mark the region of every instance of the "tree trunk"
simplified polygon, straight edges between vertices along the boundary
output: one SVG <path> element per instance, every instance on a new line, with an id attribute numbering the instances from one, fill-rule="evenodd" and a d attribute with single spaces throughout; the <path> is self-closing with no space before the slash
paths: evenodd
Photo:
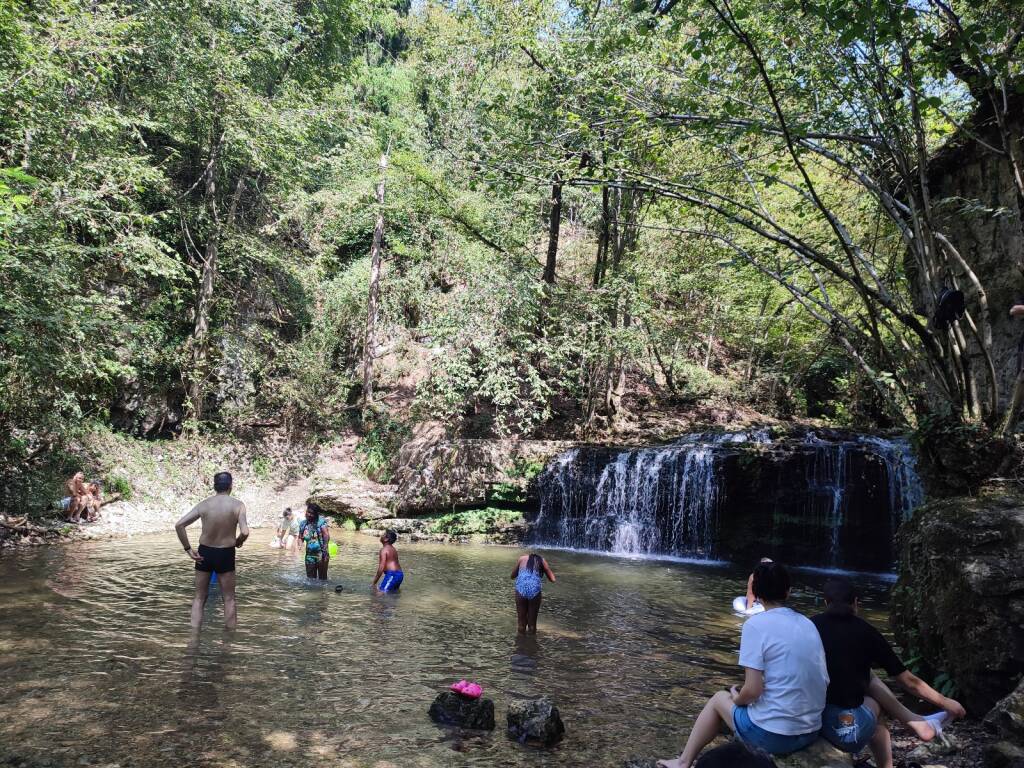
<path id="1" fill-rule="evenodd" d="M 207 236 L 203 254 L 196 303 L 194 327 L 189 342 L 189 367 L 186 386 L 186 420 L 199 422 L 202 418 L 203 390 L 207 374 L 206 369 L 211 306 L 213 302 L 221 226 L 216 197 L 216 172 L 223 139 L 222 133 L 212 144 L 210 154 L 204 173 L 204 196 L 210 219 L 210 230 Z"/>
<path id="2" fill-rule="evenodd" d="M 557 255 L 558 251 L 562 210 L 562 182 L 560 174 L 556 173 L 553 178 L 551 192 L 549 222 L 549 235 L 545 266 L 543 274 L 543 279 L 546 284 L 553 285 L 555 281 Z"/>
<path id="3" fill-rule="evenodd" d="M 388 164 L 388 155 L 386 151 L 381 157 L 379 163 L 380 176 L 376 189 L 376 196 L 378 211 L 370 253 L 371 264 L 365 338 L 363 356 L 363 408 L 369 407 L 373 400 L 373 365 L 376 342 L 376 328 L 378 317 L 379 287 L 382 259 L 382 249 L 385 221 L 383 204 L 385 192 L 386 172 Z"/>
<path id="4" fill-rule="evenodd" d="M 593 279 L 593 284 L 595 288 L 600 286 L 604 279 L 606 267 L 608 250 L 610 215 L 609 190 L 607 184 L 602 184 L 602 211 L 597 254 Z"/>

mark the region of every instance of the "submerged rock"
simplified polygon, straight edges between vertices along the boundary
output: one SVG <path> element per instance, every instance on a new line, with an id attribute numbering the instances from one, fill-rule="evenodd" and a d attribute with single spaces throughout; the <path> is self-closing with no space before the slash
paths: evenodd
<path id="1" fill-rule="evenodd" d="M 429 717 L 438 724 L 455 726 L 475 730 L 491 730 L 495 729 L 494 707 L 493 700 L 484 698 L 472 699 L 451 691 L 444 691 L 437 696 L 429 708 Z"/>
<path id="2" fill-rule="evenodd" d="M 921 656 L 932 673 L 947 672 L 958 686 L 958 697 L 971 713 L 982 716 L 1013 689 L 1024 674 L 1024 539 L 1024 496 L 1014 482 L 994 481 L 982 488 L 978 496 L 940 500 L 920 508 L 900 530 L 901 551 L 899 577 L 892 599 L 892 626 L 907 656 Z"/>
<path id="3" fill-rule="evenodd" d="M 513 700 L 509 705 L 507 713 L 507 729 L 509 736 L 522 743 L 531 743 L 550 746 L 561 740 L 566 731 L 557 708 L 549 697 L 542 697 L 534 700 Z"/>

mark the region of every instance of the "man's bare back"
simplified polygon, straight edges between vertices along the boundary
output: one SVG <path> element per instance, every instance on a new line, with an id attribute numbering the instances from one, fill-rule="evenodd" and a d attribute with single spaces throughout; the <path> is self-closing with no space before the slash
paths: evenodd
<path id="1" fill-rule="evenodd" d="M 197 513 L 202 522 L 202 526 L 199 544 L 212 547 L 230 547 L 238 545 L 236 533 L 241 518 L 245 510 L 245 505 L 240 501 L 229 495 L 217 494 L 202 501 L 194 508 L 193 513 Z"/>

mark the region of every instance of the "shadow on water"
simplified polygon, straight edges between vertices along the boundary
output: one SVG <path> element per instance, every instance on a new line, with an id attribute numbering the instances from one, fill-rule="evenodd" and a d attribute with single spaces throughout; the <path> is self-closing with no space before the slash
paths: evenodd
<path id="1" fill-rule="evenodd" d="M 239 628 L 225 632 L 219 587 L 212 590 L 198 635 L 187 627 L 193 571 L 172 536 L 69 545 L 0 556 L 0 745 L 57 766 L 91 762 L 155 768 L 186 765 L 223 768 L 326 766 L 610 766 L 635 753 L 672 753 L 706 695 L 739 679 L 736 661 L 741 620 L 729 606 L 746 585 L 744 569 L 546 551 L 559 582 L 545 585 L 538 635 L 517 635 L 511 572 L 517 549 L 399 544 L 407 576 L 399 594 L 382 595 L 371 589 L 377 544 L 368 538 L 341 534 L 327 583 L 306 580 L 299 555 L 270 549 L 268 532 L 259 531 L 238 554 Z M 436 693 L 462 677 L 480 682 L 494 702 L 499 729 L 492 734 L 466 734 L 434 727 L 425 714 Z M 555 699 L 569 730 L 565 742 L 551 752 L 525 748 L 502 736 L 505 706 L 512 697 L 546 694 Z M 794 607 L 813 614 L 824 574 L 798 573 Z M 883 628 L 889 583 L 866 579 L 868 616 Z"/>

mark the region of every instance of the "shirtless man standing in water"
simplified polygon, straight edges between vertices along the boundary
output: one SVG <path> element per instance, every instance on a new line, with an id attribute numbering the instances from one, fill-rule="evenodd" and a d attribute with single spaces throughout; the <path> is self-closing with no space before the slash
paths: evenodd
<path id="1" fill-rule="evenodd" d="M 220 472 L 214 478 L 215 495 L 202 501 L 176 523 L 175 529 L 185 551 L 195 562 L 195 592 L 191 612 L 191 626 L 197 630 L 201 625 L 204 606 L 208 596 L 211 573 L 217 574 L 223 596 L 226 628 L 233 629 L 237 623 L 235 560 L 235 549 L 242 546 L 249 535 L 245 504 L 231 496 L 232 478 L 229 472 Z M 203 524 L 197 553 L 193 550 L 188 539 L 186 528 L 200 518 Z"/>

